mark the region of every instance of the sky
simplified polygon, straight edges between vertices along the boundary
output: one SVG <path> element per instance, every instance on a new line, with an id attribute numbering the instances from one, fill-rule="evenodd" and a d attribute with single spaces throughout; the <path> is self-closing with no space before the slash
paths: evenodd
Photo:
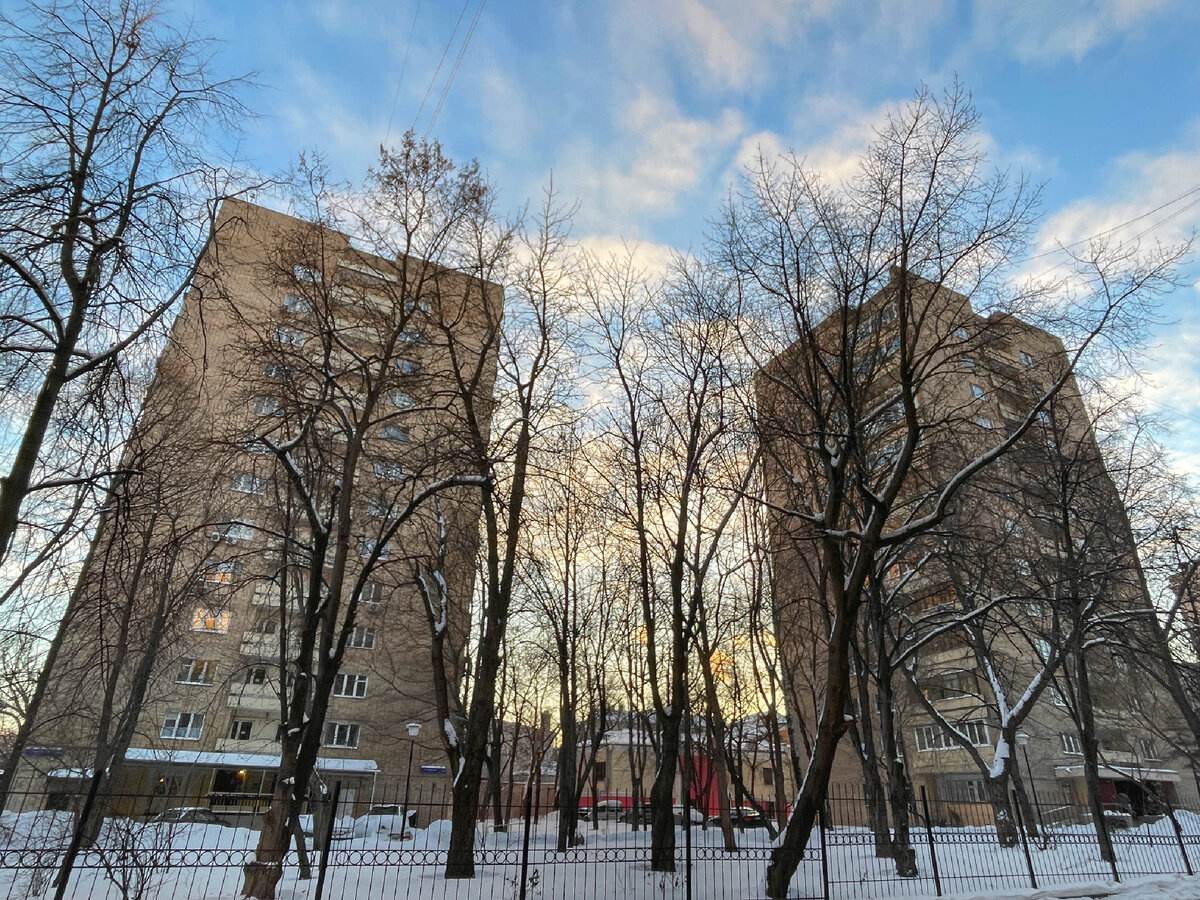
<path id="1" fill-rule="evenodd" d="M 649 265 L 676 250 L 696 249 L 746 162 L 759 153 L 793 152 L 833 175 L 847 172 L 887 111 L 909 99 L 922 84 L 938 92 L 958 79 L 972 95 L 981 117 L 982 139 L 994 162 L 1044 183 L 1044 219 L 1034 253 L 1113 229 L 1112 238 L 1172 242 L 1187 238 L 1200 223 L 1200 8 L 1194 0 L 667 0 L 444 0 L 279 0 L 195 0 L 191 6 L 167 0 L 166 14 L 222 41 L 218 65 L 228 73 L 254 71 L 258 86 L 246 98 L 257 114 L 237 150 L 242 161 L 264 172 L 282 171 L 302 149 L 322 152 L 337 177 L 359 180 L 384 143 L 410 130 L 440 140 L 452 158 L 476 158 L 512 209 L 552 181 L 561 197 L 580 202 L 574 235 L 596 249 L 633 242 Z M 1200 268 L 1193 254 L 1182 274 L 1185 285 L 1165 299 L 1146 360 L 1143 397 L 1174 426 L 1166 440 L 1179 466 L 1200 473 Z"/>

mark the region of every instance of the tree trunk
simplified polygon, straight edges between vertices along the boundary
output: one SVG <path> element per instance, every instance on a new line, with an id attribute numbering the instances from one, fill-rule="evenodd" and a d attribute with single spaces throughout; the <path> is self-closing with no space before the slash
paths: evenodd
<path id="1" fill-rule="evenodd" d="M 557 837 L 557 852 L 564 852 L 576 843 L 578 814 L 577 759 L 577 739 L 574 709 L 565 702 L 560 708 L 561 740 L 558 757 L 559 801 L 559 817 Z"/>
<path id="2" fill-rule="evenodd" d="M 894 694 L 890 667 L 885 677 L 882 666 L 879 682 L 878 703 L 881 745 L 886 767 L 888 801 L 893 824 L 890 854 L 895 863 L 898 877 L 914 878 L 919 876 L 915 850 L 911 844 L 909 811 L 911 807 L 912 789 L 903 762 L 902 748 L 895 725 Z"/>
<path id="3" fill-rule="evenodd" d="M 1005 847 L 1015 847 L 1019 842 L 1019 833 L 1015 822 L 1009 793 L 1007 771 L 998 777 L 988 777 L 985 781 L 986 791 L 993 810 L 995 825 L 1000 846 Z"/>
<path id="4" fill-rule="evenodd" d="M 673 792 L 678 763 L 682 710 L 677 710 L 668 715 L 664 715 L 656 773 L 650 790 L 651 816 L 651 872 L 675 872 L 675 825 L 673 803 Z M 682 694 L 677 698 L 682 701 Z"/>
<path id="5" fill-rule="evenodd" d="M 1089 673 L 1084 650 L 1076 649 L 1076 703 L 1078 714 L 1084 766 L 1084 778 L 1088 806 L 1091 813 L 1102 861 L 1111 863 L 1115 862 L 1115 854 L 1100 798 L 1099 781 L 1099 751 Z"/>

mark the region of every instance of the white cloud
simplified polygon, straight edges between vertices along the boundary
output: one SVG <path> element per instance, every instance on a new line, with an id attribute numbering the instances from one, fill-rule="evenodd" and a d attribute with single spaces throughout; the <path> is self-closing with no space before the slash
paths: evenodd
<path id="1" fill-rule="evenodd" d="M 1027 62 L 1051 62 L 1068 57 L 1078 61 L 1092 49 L 1130 33 L 1172 4 L 1173 0 L 1016 0 L 980 0 L 975 7 L 975 37 L 982 43 L 1007 45 L 1018 59 Z"/>

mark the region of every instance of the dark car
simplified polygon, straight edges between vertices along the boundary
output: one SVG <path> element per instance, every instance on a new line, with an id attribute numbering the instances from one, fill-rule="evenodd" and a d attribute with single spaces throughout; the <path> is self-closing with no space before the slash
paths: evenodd
<path id="1" fill-rule="evenodd" d="M 202 807 L 178 807 L 165 810 L 154 817 L 151 821 L 178 824 L 192 824 L 215 825 L 226 827 L 232 827 L 232 823 L 228 820 L 218 816 L 210 809 Z"/>
<path id="2" fill-rule="evenodd" d="M 632 825 L 636 819 L 640 824 L 646 827 L 650 827 L 652 815 L 651 808 L 647 802 L 638 806 L 636 811 L 632 809 L 621 816 L 620 821 L 626 824 Z M 674 818 L 675 824 L 681 826 L 684 822 L 685 813 L 683 807 L 676 805 L 674 809 Z M 688 816 L 693 824 L 699 824 L 703 822 L 703 815 L 695 809 L 688 809 Z"/>
<path id="3" fill-rule="evenodd" d="M 751 807 L 741 807 L 729 810 L 733 826 L 740 828 L 766 828 L 768 824 L 766 817 Z M 720 827 L 721 822 L 720 815 L 709 817 L 708 825 Z"/>

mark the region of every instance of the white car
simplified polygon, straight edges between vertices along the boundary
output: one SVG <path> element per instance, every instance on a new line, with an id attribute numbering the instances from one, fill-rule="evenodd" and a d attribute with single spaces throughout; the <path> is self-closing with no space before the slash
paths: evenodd
<path id="1" fill-rule="evenodd" d="M 386 835 L 391 838 L 402 840 L 411 837 L 412 821 L 417 812 L 414 808 L 407 811 L 408 825 L 407 830 L 402 826 L 400 805 L 391 805 L 372 806 L 365 814 L 354 819 L 353 835 L 356 839 L 376 835 Z"/>

